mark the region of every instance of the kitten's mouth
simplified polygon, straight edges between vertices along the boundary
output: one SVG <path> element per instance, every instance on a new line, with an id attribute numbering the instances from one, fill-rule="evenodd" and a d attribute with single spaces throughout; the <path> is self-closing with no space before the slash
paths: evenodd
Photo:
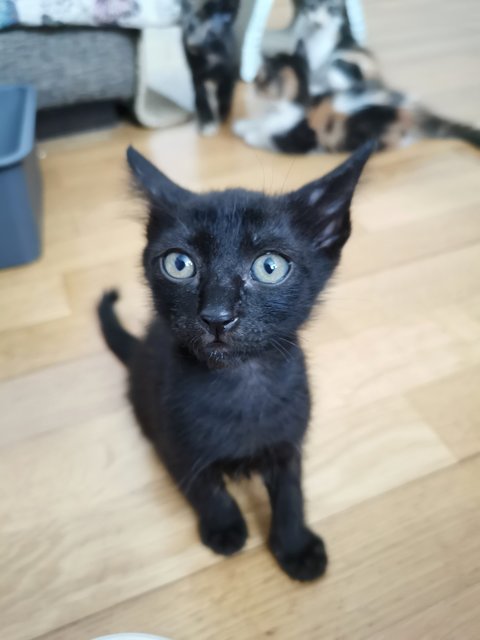
<path id="1" fill-rule="evenodd" d="M 214 369 L 219 368 L 227 368 L 232 366 L 248 357 L 248 353 L 242 348 L 242 344 L 232 336 L 220 334 L 214 335 L 204 335 L 200 338 L 190 343 L 189 349 L 196 359 L 204 363 L 210 368 Z"/>
<path id="2" fill-rule="evenodd" d="M 225 353 L 229 351 L 230 347 L 227 343 L 220 338 L 216 338 L 204 346 L 204 350 L 208 353 L 218 352 Z"/>

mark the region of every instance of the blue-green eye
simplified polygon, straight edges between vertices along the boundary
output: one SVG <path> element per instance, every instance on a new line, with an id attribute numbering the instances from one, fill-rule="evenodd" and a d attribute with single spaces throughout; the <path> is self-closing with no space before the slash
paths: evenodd
<path id="1" fill-rule="evenodd" d="M 174 279 L 187 279 L 193 277 L 196 272 L 195 266 L 192 260 L 188 255 L 173 251 L 164 256 L 162 259 L 162 263 L 163 269 L 168 276 Z"/>
<path id="2" fill-rule="evenodd" d="M 278 254 L 272 253 L 268 253 L 261 256 L 254 261 L 251 271 L 254 278 L 262 283 L 271 284 L 275 284 L 281 282 L 287 275 L 290 270 L 290 262 Z"/>

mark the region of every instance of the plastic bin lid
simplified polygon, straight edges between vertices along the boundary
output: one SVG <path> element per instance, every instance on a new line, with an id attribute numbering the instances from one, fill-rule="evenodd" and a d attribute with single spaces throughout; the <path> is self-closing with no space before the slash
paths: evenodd
<path id="1" fill-rule="evenodd" d="M 18 163 L 32 152 L 35 139 L 36 93 L 34 87 L 29 85 L 0 85 L 0 169 Z"/>

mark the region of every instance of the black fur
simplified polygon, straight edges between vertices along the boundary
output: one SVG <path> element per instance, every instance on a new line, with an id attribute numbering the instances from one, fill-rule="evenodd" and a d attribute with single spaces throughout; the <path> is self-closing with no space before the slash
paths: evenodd
<path id="1" fill-rule="evenodd" d="M 100 305 L 101 324 L 108 344 L 129 365 L 130 397 L 138 422 L 177 484 L 197 514 L 201 540 L 216 552 L 229 555 L 243 548 L 248 530 L 237 504 L 225 489 L 224 476 L 262 474 L 273 506 L 269 545 L 280 566 L 294 579 L 309 580 L 322 576 L 328 562 L 322 540 L 305 525 L 301 484 L 301 448 L 309 417 L 310 402 L 304 358 L 296 335 L 334 271 L 350 231 L 349 207 L 356 184 L 373 147 L 368 144 L 330 174 L 292 193 L 273 197 L 240 189 L 198 195 L 176 186 L 131 147 L 128 152 L 129 163 L 147 198 L 150 214 L 144 258 L 145 272 L 157 311 L 144 339 L 125 357 L 125 340 L 112 309 L 116 297 L 107 294 Z M 268 284 L 255 280 L 250 267 L 257 257 L 273 251 L 290 262 L 290 272 L 280 284 Z M 173 281 L 166 273 L 162 257 L 174 250 L 188 254 L 197 267 L 190 279 Z"/>
<path id="2" fill-rule="evenodd" d="M 109 347 L 115 354 L 123 364 L 127 365 L 130 363 L 133 354 L 139 341 L 131 335 L 121 326 L 115 313 L 113 307 L 119 296 L 117 290 L 110 290 L 103 295 L 97 307 L 98 314 L 100 321 L 102 332 Z"/>
<path id="3" fill-rule="evenodd" d="M 307 153 L 316 149 L 318 145 L 316 135 L 315 133 L 306 120 L 301 120 L 297 125 L 285 133 L 280 135 L 273 135 L 273 141 L 277 149 L 282 152 L 295 154 L 302 153 Z"/>
<path id="4" fill-rule="evenodd" d="M 355 86 L 356 83 L 361 83 L 363 80 L 363 75 L 361 70 L 358 64 L 339 59 L 334 61 L 331 66 L 344 74 L 349 78 L 352 85 Z"/>
<path id="5" fill-rule="evenodd" d="M 360 110 L 350 116 L 346 123 L 346 131 L 344 145 L 342 150 L 348 151 L 352 151 L 356 149 L 367 141 L 373 139 L 381 141 L 382 134 L 386 132 L 390 126 L 394 124 L 398 118 L 398 108 L 387 105 L 373 105 Z M 381 142 L 378 145 L 378 150 L 384 149 Z"/>
<path id="6" fill-rule="evenodd" d="M 256 89 L 260 92 L 268 87 L 277 85 L 276 89 L 281 96 L 285 90 L 282 84 L 282 70 L 287 69 L 292 69 L 297 80 L 297 90 L 295 96 L 292 97 L 292 101 L 301 105 L 307 105 L 310 101 L 310 96 L 308 88 L 308 68 L 305 57 L 305 51 L 303 41 L 299 40 L 294 54 L 286 53 L 280 53 L 270 56 L 265 56 L 262 70 L 255 79 L 255 83 Z"/>
<path id="7" fill-rule="evenodd" d="M 419 109 L 418 114 L 418 121 L 422 131 L 428 136 L 435 138 L 458 138 L 472 145 L 477 148 L 480 148 L 480 130 L 472 126 L 447 119 L 432 113 L 425 109 Z"/>
<path id="8" fill-rule="evenodd" d="M 182 23 L 183 44 L 194 87 L 196 112 L 199 124 L 202 130 L 209 125 L 215 125 L 225 120 L 230 112 L 234 88 L 238 73 L 235 55 L 235 43 L 233 27 L 240 0 L 183 0 Z M 212 83 L 212 89 L 209 95 L 208 83 Z"/>

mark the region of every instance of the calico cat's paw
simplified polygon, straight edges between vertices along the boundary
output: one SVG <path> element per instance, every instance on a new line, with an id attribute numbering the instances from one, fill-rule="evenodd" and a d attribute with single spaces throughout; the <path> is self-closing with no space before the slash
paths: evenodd
<path id="1" fill-rule="evenodd" d="M 200 533 L 202 542 L 216 553 L 228 556 L 233 554 L 241 550 L 245 544 L 248 533 L 246 524 L 242 516 L 240 515 L 234 520 L 221 525 L 217 523 L 214 525 L 205 521 L 200 521 Z"/>
<path id="2" fill-rule="evenodd" d="M 243 140 L 247 144 L 255 148 L 268 149 L 272 149 L 272 145 L 270 139 L 260 125 L 255 121 L 245 119 L 241 120 L 238 120 L 233 123 L 232 130 L 235 135 Z"/>
<path id="3" fill-rule="evenodd" d="M 232 130 L 234 134 L 238 137 L 243 138 L 252 128 L 252 121 L 248 119 L 237 119 L 232 125 Z"/>
<path id="4" fill-rule="evenodd" d="M 291 578 L 300 581 L 311 581 L 320 577 L 325 573 L 328 562 L 325 546 L 321 538 L 311 531 L 305 528 L 302 533 L 301 541 L 295 545 L 295 550 L 290 550 L 276 540 L 274 535 L 270 537 L 270 548 L 274 556 L 281 567 Z"/>
<path id="5" fill-rule="evenodd" d="M 268 136 L 266 137 L 262 131 L 253 130 L 247 132 L 243 139 L 246 144 L 252 147 L 260 149 L 271 150 L 275 150 Z"/>

